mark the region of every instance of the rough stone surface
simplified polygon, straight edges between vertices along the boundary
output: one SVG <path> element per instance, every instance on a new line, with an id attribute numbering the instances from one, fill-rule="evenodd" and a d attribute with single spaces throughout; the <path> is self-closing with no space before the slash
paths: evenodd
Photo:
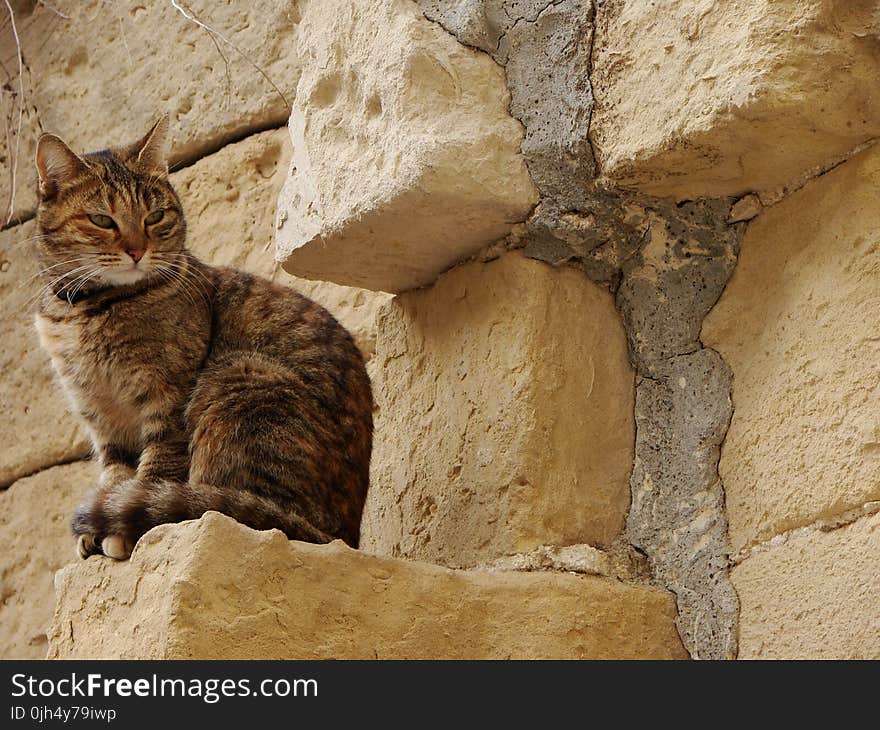
<path id="1" fill-rule="evenodd" d="M 33 326 L 34 303 L 42 285 L 36 277 L 39 270 L 33 251 L 35 230 L 31 222 L 0 232 L 0 340 L 3 344 L 0 354 L 0 411 L 2 415 L 3 447 L 0 451 L 0 489 L 17 479 L 51 465 L 82 458 L 88 454 L 89 444 L 86 435 L 75 419 L 66 413 L 67 403 L 55 381 L 49 358 L 43 353 Z"/>
<path id="2" fill-rule="evenodd" d="M 732 580 L 741 600 L 740 659 L 880 659 L 880 562 L 876 559 L 880 548 L 880 513 L 865 517 L 848 526 L 828 532 L 811 528 L 799 529 L 752 552 L 750 557 L 732 570 Z"/>
<path id="3" fill-rule="evenodd" d="M 592 576 L 454 571 L 421 563 L 370 556 L 336 542 L 323 546 L 287 541 L 279 531 L 255 532 L 215 512 L 198 521 L 156 528 L 141 539 L 129 562 L 119 563 L 97 557 L 59 572 L 56 585 L 58 598 L 50 641 L 50 658 L 256 659 L 687 658 L 673 625 L 674 601 L 665 591 Z"/>
<path id="4" fill-rule="evenodd" d="M 0 563 L 0 659 L 43 659 L 47 650 L 47 629 L 51 622 L 54 602 L 53 579 L 55 571 L 75 559 L 75 542 L 69 526 L 70 518 L 83 492 L 95 479 L 94 466 L 85 461 L 44 470 L 33 476 L 21 479 L 0 494 L 0 547 L 3 557 Z"/>
<path id="5" fill-rule="evenodd" d="M 880 353 L 880 213 L 876 200 L 880 181 L 880 149 L 875 147 L 862 153 L 762 213 L 749 227 L 743 241 L 739 263 L 728 288 L 704 324 L 703 340 L 718 350 L 733 369 L 734 417 L 724 445 L 720 468 L 725 485 L 734 551 L 778 533 L 880 498 L 880 391 L 877 378 Z"/>
<path id="6" fill-rule="evenodd" d="M 507 113 L 510 100 L 502 71 L 489 57 L 461 45 L 441 28 L 425 19 L 412 0 L 369 0 L 353 6 L 344 0 L 324 0 L 304 5 L 298 33 L 305 39 L 302 75 L 289 125 L 294 149 L 291 173 L 279 199 L 277 256 L 287 270 L 298 275 L 395 293 L 428 284 L 441 272 L 491 242 L 506 235 L 513 223 L 524 220 L 538 198 L 519 151 L 523 127 Z"/>
<path id="7" fill-rule="evenodd" d="M 559 570 L 577 573 L 608 576 L 613 575 L 612 561 L 606 553 L 589 545 L 583 544 L 559 547 L 548 545 L 541 546 L 529 552 L 499 558 L 485 566 L 479 566 L 489 570 L 511 570 L 524 571 L 547 570 Z"/>
<path id="8" fill-rule="evenodd" d="M 717 353 L 702 349 L 699 337 L 702 320 L 718 298 L 734 268 L 742 226 L 725 224 L 731 200 L 707 200 L 678 204 L 639 196 L 597 191 L 593 205 L 581 213 L 568 215 L 570 236 L 529 240 L 525 253 L 555 262 L 574 261 L 592 277 L 616 287 L 617 306 L 622 315 L 637 376 L 635 466 L 631 477 L 632 505 L 627 521 L 627 535 L 632 544 L 647 554 L 655 578 L 678 595 L 680 615 L 677 623 L 688 648 L 694 657 L 729 657 L 736 653 L 736 599 L 727 579 L 728 546 L 722 486 L 717 473 L 718 450 L 730 418 L 730 373 Z"/>
<path id="9" fill-rule="evenodd" d="M 673 357 L 655 366 L 655 377 L 641 379 L 636 389 L 636 455 L 632 478 L 632 505 L 627 522 L 629 540 L 648 555 L 654 576 L 677 595 L 679 611 L 677 625 L 693 658 L 733 658 L 736 654 L 737 597 L 729 583 L 727 572 L 729 550 L 723 488 L 717 472 L 720 445 L 729 422 L 731 406 L 729 398 L 730 374 L 719 355 L 712 350 L 702 349 L 690 354 Z"/>
<path id="10" fill-rule="evenodd" d="M 202 259 L 216 265 L 228 265 L 262 275 L 294 288 L 325 306 L 351 333 L 368 359 L 374 349 L 376 334 L 376 318 L 380 307 L 389 299 L 389 295 L 323 282 L 296 278 L 280 269 L 271 254 L 275 228 L 274 215 L 277 196 L 286 176 L 291 156 L 289 136 L 285 128 L 253 135 L 240 142 L 230 145 L 171 176 L 171 180 L 181 197 L 188 223 L 188 245 Z"/>
<path id="11" fill-rule="evenodd" d="M 833 161 L 864 141 L 880 135 L 880 98 L 876 93 L 877 70 L 880 65 L 880 18 L 874 3 L 821 0 L 738 2 L 661 0 L 647 4 L 640 0 L 605 0 L 598 11 L 592 81 L 596 99 L 591 134 L 603 176 L 619 185 L 655 195 L 687 198 L 721 196 L 783 187 L 806 169 Z"/>
<path id="12" fill-rule="evenodd" d="M 172 162 L 195 159 L 253 130 L 284 125 L 299 77 L 299 58 L 295 44 L 298 5 L 267 0 L 231 4 L 192 0 L 183 5 L 236 46 L 242 54 L 218 38 L 216 47 L 209 33 L 183 17 L 167 2 L 103 2 L 99 0 L 55 0 L 51 3 L 31 3 L 18 14 L 18 26 L 25 63 L 25 122 L 19 151 L 16 211 L 22 213 L 35 209 L 35 175 L 32 164 L 35 141 L 42 130 L 59 134 L 78 151 L 89 151 L 136 140 L 162 112 L 170 113 Z M 18 89 L 16 49 L 7 23 L 0 32 L 0 61 L 12 87 Z M 5 206 L 9 193 L 9 175 L 0 175 L 0 202 Z M 4 134 L 0 134 L 0 162 L 11 159 Z M 10 108 L 13 126 L 17 126 L 17 109 Z M 175 67 L 193 72 L 171 71 Z M 63 19 L 53 8 L 69 17 Z"/>
<path id="13" fill-rule="evenodd" d="M 731 210 L 727 220 L 728 223 L 733 223 L 751 220 L 761 213 L 763 206 L 761 200 L 756 194 L 749 194 L 739 199 L 731 206 Z"/>
<path id="14" fill-rule="evenodd" d="M 545 208 L 552 204 L 560 212 L 582 205 L 588 184 L 594 173 L 593 156 L 588 136 L 593 99 L 589 77 L 591 56 L 593 8 L 590 0 L 564 0 L 553 2 L 542 0 L 418 0 L 427 17 L 438 22 L 462 42 L 487 52 L 505 68 L 507 83 L 511 93 L 510 113 L 524 124 L 525 132 L 522 148 L 531 176 L 541 193 Z"/>
<path id="15" fill-rule="evenodd" d="M 371 552 L 427 560 L 456 567 L 470 566 L 497 556 L 526 552 L 543 544 L 608 544 L 620 531 L 629 501 L 626 486 L 632 462 L 632 372 L 627 361 L 624 335 L 610 295 L 574 269 L 557 270 L 513 252 L 489 263 L 468 263 L 447 273 L 431 288 L 399 296 L 381 312 L 375 363 L 379 374 L 374 390 L 378 406 L 371 483 L 362 530 L 362 547 Z"/>
<path id="16" fill-rule="evenodd" d="M 622 280 L 617 291 L 617 303 L 626 324 L 631 359 L 638 373 L 650 376 L 659 368 L 667 375 L 668 359 L 699 350 L 702 321 L 718 299 L 735 266 L 743 226 L 727 226 L 724 221 L 729 205 L 728 200 L 703 200 L 674 206 L 665 200 L 646 204 L 640 214 L 625 209 L 627 215 L 641 230 L 642 247 L 622 264 Z"/>

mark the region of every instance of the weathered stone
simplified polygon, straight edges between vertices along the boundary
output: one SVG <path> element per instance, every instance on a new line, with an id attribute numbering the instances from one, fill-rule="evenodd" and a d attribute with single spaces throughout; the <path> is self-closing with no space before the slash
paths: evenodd
<path id="1" fill-rule="evenodd" d="M 642 379 L 636 389 L 636 458 L 631 480 L 632 506 L 627 521 L 627 534 L 632 544 L 647 553 L 654 576 L 677 595 L 679 611 L 677 626 L 693 658 L 733 658 L 736 654 L 737 599 L 727 577 L 729 549 L 723 491 L 717 470 L 720 445 L 729 422 L 731 406 L 729 398 L 730 374 L 718 354 L 705 348 L 691 354 L 674 357 L 655 365 L 655 377 Z"/>
<path id="2" fill-rule="evenodd" d="M 537 573 L 496 573 L 451 570 L 421 563 L 371 556 L 335 542 L 325 546 L 289 541 L 278 531 L 255 532 L 218 513 L 208 513 L 199 521 L 157 527 L 140 540 L 129 562 L 119 563 L 98 557 L 60 571 L 56 583 L 58 601 L 50 637 L 50 658 L 275 659 L 686 658 L 674 626 L 674 604 L 670 593 L 596 577 Z"/>
<path id="3" fill-rule="evenodd" d="M 21 477 L 57 463 L 86 457 L 89 449 L 87 437 L 77 421 L 66 412 L 67 403 L 56 383 L 48 356 L 41 349 L 32 324 L 36 300 L 43 285 L 37 276 L 39 269 L 35 256 L 35 225 L 28 223 L 0 232 L 0 326 L 0 339 L 3 343 L 0 359 L 0 411 L 2 415 L 3 447 L 0 451 L 0 488 Z"/>
<path id="4" fill-rule="evenodd" d="M 752 219 L 759 215 L 763 208 L 762 202 L 758 196 L 754 194 L 749 194 L 737 200 L 731 208 L 730 213 L 727 219 L 727 223 L 733 223 L 747 221 Z"/>
<path id="5" fill-rule="evenodd" d="M 720 467 L 725 486 L 734 551 L 778 533 L 880 498 L 880 391 L 876 388 L 880 361 L 880 209 L 876 203 L 880 179 L 880 149 L 871 148 L 766 210 L 748 226 L 736 272 L 725 292 L 703 326 L 703 341 L 719 351 L 733 370 L 734 417 L 724 445 Z"/>
<path id="6" fill-rule="evenodd" d="M 595 168 L 588 135 L 593 99 L 589 78 L 593 12 L 591 0 L 560 0 L 550 3 L 545 0 L 418 0 L 427 17 L 440 23 L 462 42 L 487 52 L 505 68 L 507 83 L 511 93 L 511 114 L 523 123 L 526 133 L 521 147 L 531 175 L 541 193 L 545 210 L 549 204 L 559 213 L 583 205 Z"/>
<path id="7" fill-rule="evenodd" d="M 97 0 L 55 0 L 34 5 L 33 12 L 17 19 L 26 66 L 25 77 L 25 104 L 28 110 L 19 153 L 16 209 L 21 212 L 35 209 L 34 141 L 42 130 L 59 134 L 78 151 L 89 151 L 135 140 L 164 111 L 171 117 L 171 158 L 174 163 L 199 157 L 248 132 L 285 124 L 299 76 L 295 37 L 298 9 L 295 4 L 263 0 L 230 4 L 193 0 L 182 5 L 229 41 L 213 36 L 186 18 L 169 3 L 118 2 L 108 3 Z M 3 66 L 13 89 L 18 87 L 15 45 L 7 22 L 0 31 Z M 9 176 L 0 179 L 0 202 L 9 196 Z M 4 135 L 0 133 L 0 157 L 10 158 Z M 17 126 L 17 108 L 11 122 Z"/>
<path id="8" fill-rule="evenodd" d="M 529 552 L 499 558 L 479 568 L 490 570 L 515 570 L 520 571 L 557 570 L 594 575 L 612 576 L 613 572 L 612 562 L 606 553 L 589 545 L 583 544 L 559 547 L 547 545 L 539 547 Z"/>
<path id="9" fill-rule="evenodd" d="M 811 528 L 801 528 L 758 549 L 732 571 L 732 580 L 741 601 L 740 634 L 740 659 L 880 659 L 880 560 L 880 512 L 860 519 L 851 525 L 827 532 Z"/>
<path id="10" fill-rule="evenodd" d="M 659 365 L 668 374 L 663 362 L 670 358 L 696 351 L 700 348 L 700 332 L 703 319 L 718 299 L 735 265 L 742 226 L 729 226 L 724 223 L 730 201 L 722 199 L 689 202 L 675 206 L 668 201 L 647 202 L 642 209 L 624 208 L 622 213 L 641 230 L 642 247 L 622 263 L 623 278 L 617 293 L 617 303 L 626 324 L 631 358 L 639 374 L 652 375 Z"/>
<path id="11" fill-rule="evenodd" d="M 303 5 L 299 34 L 305 39 L 302 75 L 289 125 L 294 149 L 292 171 L 280 197 L 276 255 L 290 273 L 378 290 L 397 292 L 428 284 L 442 271 L 507 233 L 514 222 L 524 220 L 538 198 L 520 153 L 522 126 L 507 113 L 510 100 L 502 71 L 489 57 L 463 46 L 422 15 L 413 0 L 368 0 L 353 7 L 344 0 L 324 0 Z"/>
<path id="12" fill-rule="evenodd" d="M 281 270 L 271 254 L 275 228 L 274 214 L 277 197 L 287 172 L 291 155 L 289 136 L 285 128 L 253 135 L 240 142 L 230 145 L 171 176 L 171 180 L 180 195 L 187 218 L 189 247 L 202 259 L 216 265 L 228 265 L 268 277 L 282 284 L 291 286 L 325 306 L 351 332 L 365 356 L 369 357 L 374 349 L 376 334 L 376 319 L 379 308 L 389 299 L 389 295 L 323 282 L 296 278 Z"/>
<path id="13" fill-rule="evenodd" d="M 632 408 L 633 384 L 622 328 L 610 294 L 573 269 L 555 269 L 513 252 L 489 263 L 469 263 L 448 272 L 431 288 L 399 296 L 381 312 L 377 345 L 375 394 L 378 406 L 370 489 L 360 543 L 368 551 L 437 562 L 454 567 L 470 566 L 500 556 L 529 551 L 539 545 L 608 544 L 620 531 L 629 501 L 626 486 L 631 466 L 633 434 Z"/>
<path id="14" fill-rule="evenodd" d="M 620 185 L 655 195 L 690 199 L 775 189 L 797 179 L 804 170 L 833 162 L 864 141 L 880 135 L 880 97 L 876 93 L 877 70 L 880 66 L 880 21 L 874 3 L 819 0 L 738 3 L 713 0 L 690 2 L 663 0 L 647 4 L 639 0 L 605 0 L 598 13 L 592 80 L 597 101 L 590 132 L 603 176 Z"/>
<path id="15" fill-rule="evenodd" d="M 0 549 L 4 558 L 0 562 L 0 659 L 43 659 L 47 649 L 46 633 L 52 618 L 54 572 L 75 559 L 75 542 L 70 529 L 70 519 L 82 493 L 95 479 L 95 467 L 86 461 L 45 470 L 16 482 L 0 494 Z"/>
<path id="16" fill-rule="evenodd" d="M 723 658 L 736 654 L 736 599 L 726 576 L 728 550 L 722 486 L 716 470 L 719 450 L 730 416 L 730 373 L 717 353 L 703 350 L 699 339 L 701 322 L 720 294 L 735 264 L 741 227 L 724 224 L 731 201 L 725 199 L 697 201 L 676 205 L 672 202 L 596 190 L 595 204 L 572 220 L 570 237 L 551 239 L 532 240 L 525 248 L 527 254 L 545 257 L 555 251 L 565 259 L 572 258 L 593 277 L 617 285 L 617 305 L 625 323 L 631 359 L 637 371 L 635 467 L 631 478 L 632 504 L 626 523 L 630 542 L 646 554 L 655 578 L 677 593 L 679 604 L 678 627 L 692 656 Z"/>

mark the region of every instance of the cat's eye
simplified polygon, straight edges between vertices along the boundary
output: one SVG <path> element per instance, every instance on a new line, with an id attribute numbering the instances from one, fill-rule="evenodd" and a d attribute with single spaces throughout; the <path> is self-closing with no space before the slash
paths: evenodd
<path id="1" fill-rule="evenodd" d="M 95 225 L 101 228 L 112 229 L 116 227 L 116 224 L 113 218 L 107 215 L 95 213 L 97 214 L 88 214 L 88 219 Z"/>
<path id="2" fill-rule="evenodd" d="M 144 221 L 145 225 L 151 225 L 155 224 L 159 222 L 163 219 L 164 215 L 164 211 L 160 209 L 152 212 L 145 217 Z"/>

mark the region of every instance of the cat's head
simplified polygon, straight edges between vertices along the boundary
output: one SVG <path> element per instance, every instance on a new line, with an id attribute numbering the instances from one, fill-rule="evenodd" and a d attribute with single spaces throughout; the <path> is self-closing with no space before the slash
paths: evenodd
<path id="1" fill-rule="evenodd" d="M 57 284 L 54 290 L 64 292 L 85 288 L 129 285 L 148 278 L 172 278 L 184 249 L 186 228 L 179 200 L 169 182 L 165 149 L 168 121 L 164 116 L 138 141 L 130 145 L 78 156 L 57 136 L 46 134 L 39 139 L 36 155 L 36 164 L 39 176 L 38 245 L 45 269 Z"/>

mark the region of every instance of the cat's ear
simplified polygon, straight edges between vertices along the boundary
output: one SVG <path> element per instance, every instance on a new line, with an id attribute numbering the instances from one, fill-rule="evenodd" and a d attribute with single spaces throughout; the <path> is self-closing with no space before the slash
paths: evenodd
<path id="1" fill-rule="evenodd" d="M 88 165 L 69 148 L 63 140 L 53 134 L 42 134 L 38 141 L 35 160 L 39 178 L 39 188 L 40 196 L 44 199 L 54 196 L 65 181 L 69 180 L 84 172 L 88 171 Z"/>
<path id="2" fill-rule="evenodd" d="M 135 169 L 143 174 L 157 176 L 163 179 L 167 178 L 168 170 L 166 146 L 169 123 L 168 114 L 162 116 L 142 138 L 124 150 L 125 160 Z"/>

